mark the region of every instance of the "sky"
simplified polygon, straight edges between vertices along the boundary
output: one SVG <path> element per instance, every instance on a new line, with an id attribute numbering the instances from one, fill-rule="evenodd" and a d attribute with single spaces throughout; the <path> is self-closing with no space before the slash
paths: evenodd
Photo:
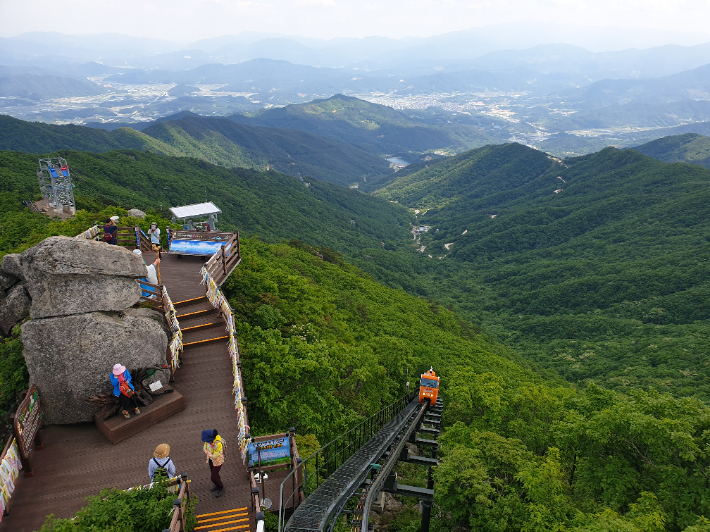
<path id="1" fill-rule="evenodd" d="M 380 36 L 399 38 L 407 36 L 427 36 L 526 19 L 554 22 L 558 24 L 581 24 L 606 27 L 643 28 L 665 32 L 659 39 L 668 41 L 703 40 L 696 37 L 684 37 L 680 32 L 701 32 L 709 35 L 710 0 L 372 0 L 21 0 L 0 0 L 0 37 L 8 37 L 31 31 L 59 31 L 66 34 L 118 33 L 132 36 L 157 38 L 182 43 L 248 31 L 266 32 L 322 38 Z"/>

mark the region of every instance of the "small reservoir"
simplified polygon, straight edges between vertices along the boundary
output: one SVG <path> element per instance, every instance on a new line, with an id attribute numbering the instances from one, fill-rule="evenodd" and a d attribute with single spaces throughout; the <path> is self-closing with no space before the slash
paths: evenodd
<path id="1" fill-rule="evenodd" d="M 394 157 L 386 159 L 390 164 L 391 166 L 396 167 L 404 167 L 410 164 L 409 162 L 403 159 L 397 157 Z"/>

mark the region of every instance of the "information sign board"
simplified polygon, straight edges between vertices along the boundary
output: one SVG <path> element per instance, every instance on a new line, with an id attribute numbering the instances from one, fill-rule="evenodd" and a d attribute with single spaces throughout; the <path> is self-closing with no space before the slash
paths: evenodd
<path id="1" fill-rule="evenodd" d="M 33 450 L 39 450 L 44 449 L 39 431 L 42 423 L 42 415 L 39 398 L 39 394 L 34 384 L 26 393 L 15 414 L 11 417 L 14 431 L 20 453 L 20 458 L 26 478 L 34 475 L 30 460 L 30 452 Z"/>
<path id="2" fill-rule="evenodd" d="M 258 467 L 260 457 L 262 466 L 271 465 L 288 462 L 290 459 L 290 448 L 288 436 L 271 440 L 257 442 L 253 442 L 248 445 L 249 460 L 248 467 Z"/>

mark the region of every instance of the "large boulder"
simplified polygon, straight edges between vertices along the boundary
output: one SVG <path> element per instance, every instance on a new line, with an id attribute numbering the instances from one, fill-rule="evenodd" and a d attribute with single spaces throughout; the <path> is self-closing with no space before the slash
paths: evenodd
<path id="1" fill-rule="evenodd" d="M 99 311 L 119 311 L 133 305 L 139 301 L 141 291 L 134 279 L 147 276 L 147 269 L 141 257 L 126 249 L 100 242 L 58 236 L 48 238 L 19 255 L 8 255 L 3 258 L 2 270 L 22 279 L 32 301 L 30 314 L 33 319 L 71 315 Z"/>
<path id="2" fill-rule="evenodd" d="M 136 208 L 135 208 L 128 210 L 128 215 L 132 217 L 139 218 L 144 218 L 146 217 L 146 213 Z"/>
<path id="3" fill-rule="evenodd" d="M 6 298 L 0 300 L 0 328 L 5 335 L 8 335 L 14 326 L 23 320 L 27 316 L 31 302 L 23 286 L 21 285 L 16 285 L 8 291 Z"/>
<path id="4" fill-rule="evenodd" d="M 168 339 L 159 318 L 142 309 L 130 309 L 123 312 L 107 313 L 99 312 L 29 321 L 22 325 L 22 339 L 24 346 L 24 354 L 31 382 L 37 385 L 41 398 L 45 424 L 63 424 L 92 421 L 95 409 L 85 401 L 90 397 L 112 390 L 109 378 L 113 364 L 121 363 L 131 370 L 165 363 Z"/>

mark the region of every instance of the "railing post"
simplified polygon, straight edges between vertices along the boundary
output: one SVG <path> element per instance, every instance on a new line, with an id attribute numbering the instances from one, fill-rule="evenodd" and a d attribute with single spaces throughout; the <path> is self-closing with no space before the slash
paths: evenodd
<path id="1" fill-rule="evenodd" d="M 226 280 L 227 274 L 227 267 L 226 254 L 226 250 L 224 245 L 222 245 L 221 250 L 221 254 L 223 270 L 223 274 Z"/>
<path id="2" fill-rule="evenodd" d="M 177 520 L 178 530 L 174 532 L 185 532 L 184 523 L 182 508 L 182 501 L 179 497 L 173 501 L 174 510 L 177 514 Z"/>

